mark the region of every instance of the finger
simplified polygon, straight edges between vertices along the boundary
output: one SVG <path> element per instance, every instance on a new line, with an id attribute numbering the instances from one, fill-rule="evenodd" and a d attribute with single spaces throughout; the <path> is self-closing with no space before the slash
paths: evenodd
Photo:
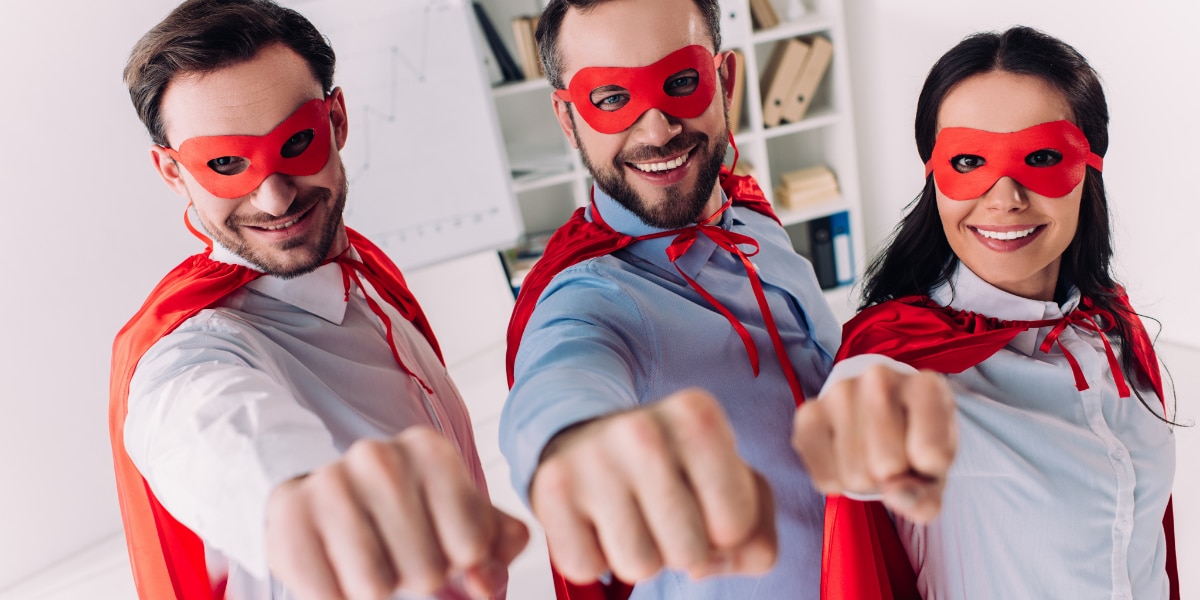
<path id="1" fill-rule="evenodd" d="M 406 448 L 392 441 L 378 440 L 364 440 L 351 447 L 345 455 L 349 470 L 354 474 L 353 481 L 385 549 L 381 554 L 386 558 L 394 575 L 393 588 L 427 594 L 435 592 L 444 586 L 448 566 L 432 525 L 428 508 L 420 490 L 422 484 L 416 465 L 417 461 L 408 455 Z"/>
<path id="2" fill-rule="evenodd" d="M 867 438 L 864 425 L 865 412 L 862 399 L 872 397 L 888 397 L 890 393 L 888 382 L 878 371 L 869 369 L 855 380 L 845 382 L 846 393 L 833 398 L 823 398 L 819 401 L 825 406 L 833 432 L 833 447 L 840 483 L 845 491 L 860 493 L 870 493 L 876 491 L 880 482 L 872 478 L 867 466 Z"/>
<path id="3" fill-rule="evenodd" d="M 464 583 L 466 591 L 474 598 L 486 598 L 506 588 L 508 578 L 508 565 L 517 557 L 529 541 L 529 530 L 521 521 L 491 506 L 497 531 L 491 552 L 490 558 L 464 571 Z"/>
<path id="4" fill-rule="evenodd" d="M 576 506 L 576 475 L 563 460 L 556 458 L 544 462 L 537 470 L 530 487 L 530 503 L 535 515 L 544 528 L 551 561 L 560 574 L 573 583 L 582 585 L 596 581 L 609 568 L 590 520 Z M 596 464 L 588 475 L 603 481 L 606 464 Z"/>
<path id="5" fill-rule="evenodd" d="M 689 494 L 687 498 L 671 498 L 674 507 L 665 500 L 651 516 L 651 523 L 655 524 L 659 512 L 675 512 L 676 528 L 688 528 L 706 536 L 704 540 L 680 539 L 679 543 L 687 542 L 693 547 L 677 549 L 688 556 L 684 565 L 695 565 L 708 560 L 708 546 L 717 549 L 729 548 L 742 543 L 752 532 L 759 520 L 757 512 L 759 505 L 753 472 L 742 460 L 737 451 L 735 436 L 724 412 L 715 399 L 706 394 L 696 395 L 681 395 L 669 403 L 664 402 L 661 413 L 667 422 L 665 429 L 671 437 L 671 445 L 686 479 L 679 491 Z M 699 514 L 693 517 L 693 501 Z M 697 518 L 702 520 L 699 526 L 691 523 Z"/>
<path id="6" fill-rule="evenodd" d="M 953 463 L 958 441 L 956 411 L 953 393 L 943 377 L 930 372 L 921 372 L 906 379 L 903 388 L 908 413 L 909 433 L 906 441 L 909 460 L 913 468 L 920 474 L 937 479 L 944 478 Z"/>
<path id="7" fill-rule="evenodd" d="M 814 402 L 806 402 L 798 407 L 793 422 L 792 445 L 804 463 L 813 485 L 824 494 L 832 494 L 840 492 L 842 488 L 833 451 L 833 433 L 824 409 L 825 395 L 821 400 Z"/>
<path id="8" fill-rule="evenodd" d="M 706 561 L 710 544 L 700 508 L 688 477 L 681 469 L 681 449 L 675 444 L 672 429 L 689 427 L 671 411 L 679 406 L 678 402 L 663 401 L 647 410 L 629 413 L 614 422 L 605 432 L 607 445 L 612 449 L 611 458 L 619 470 L 621 479 L 634 498 L 636 511 L 647 526 L 648 534 L 662 564 L 683 569 Z M 674 404 L 664 410 L 662 404 Z"/>
<path id="9" fill-rule="evenodd" d="M 590 515 L 601 548 L 609 568 L 614 575 L 625 582 L 634 583 L 654 575 L 663 568 L 663 560 L 635 497 L 628 489 L 611 489 L 607 493 L 591 495 L 593 500 L 584 505 L 585 513 Z"/>
<path id="10" fill-rule="evenodd" d="M 773 496 L 770 485 L 765 478 L 754 472 L 752 484 L 756 491 L 757 507 L 754 512 L 758 518 L 750 534 L 737 546 L 716 551 L 704 567 L 690 572 L 693 578 L 721 574 L 762 575 L 774 567 L 778 556 L 778 543 Z"/>
<path id="11" fill-rule="evenodd" d="M 945 479 L 934 480 L 914 475 L 902 475 L 884 483 L 881 489 L 882 501 L 892 511 L 898 513 L 907 519 L 921 524 L 930 522 L 940 511 L 942 493 L 945 483 Z"/>
<path id="12" fill-rule="evenodd" d="M 437 541 L 452 567 L 459 570 L 478 565 L 488 560 L 497 530 L 497 524 L 490 504 L 470 477 L 460 456 L 450 443 L 434 431 L 426 429 L 416 433 L 405 442 L 410 448 L 420 473 L 424 502 L 429 508 Z"/>
<path id="13" fill-rule="evenodd" d="M 341 463 L 311 473 L 305 483 L 315 496 L 313 506 L 315 523 L 334 573 L 345 595 L 354 598 L 373 598 L 386 597 L 395 584 L 396 574 L 387 560 L 387 555 L 376 534 L 374 523 L 364 511 L 354 490 L 348 474 Z"/>
<path id="14" fill-rule="evenodd" d="M 907 417 L 903 398 L 898 397 L 894 380 L 897 375 L 884 367 L 875 367 L 862 374 L 867 379 L 857 386 L 859 407 L 858 416 L 863 421 L 858 425 L 866 432 L 863 436 L 866 476 L 874 488 L 896 476 L 908 472 L 910 468 L 906 447 Z"/>
<path id="15" fill-rule="evenodd" d="M 301 600 L 342 599 L 343 595 L 332 567 L 328 561 L 325 548 L 311 518 L 309 506 L 301 501 L 291 500 L 297 492 L 284 489 L 282 497 L 278 488 L 272 494 L 268 506 L 266 521 L 266 550 L 270 572 Z M 297 481 L 285 483 L 281 486 L 297 485 Z"/>

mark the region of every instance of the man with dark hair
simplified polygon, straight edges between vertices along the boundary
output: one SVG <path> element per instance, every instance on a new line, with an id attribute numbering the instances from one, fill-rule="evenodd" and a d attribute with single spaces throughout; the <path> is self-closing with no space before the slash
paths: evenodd
<path id="1" fill-rule="evenodd" d="M 266 0 L 190 0 L 179 6 L 136 44 L 124 74 L 132 100 L 153 141 L 150 154 L 157 171 L 170 188 L 189 201 L 187 224 L 210 247 L 170 272 L 118 337 L 114 346 L 110 423 L 123 517 L 139 596 L 147 599 L 385 598 L 400 590 L 446 598 L 503 596 L 508 565 L 528 540 L 524 525 L 490 505 L 467 411 L 442 362 L 436 340 L 396 267 L 381 250 L 342 223 L 348 184 L 339 154 L 348 136 L 344 92 L 333 86 L 334 52 L 303 16 Z"/>
<path id="2" fill-rule="evenodd" d="M 559 125 L 594 177 L 593 200 L 557 232 L 521 290 L 509 332 L 510 395 L 501 421 L 501 446 L 512 468 L 514 484 L 545 528 L 560 598 L 574 600 L 624 598 L 734 599 L 819 597 L 824 493 L 880 491 L 888 505 L 922 522 L 937 513 L 942 482 L 955 451 L 953 398 L 942 377 L 888 364 L 867 365 L 862 372 L 838 371 L 836 385 L 825 385 L 839 341 L 838 327 L 808 262 L 797 255 L 753 178 L 733 175 L 722 166 L 729 138 L 727 112 L 737 57 L 719 50 L 719 8 L 716 0 L 551 0 L 539 22 L 537 35 Z"/>

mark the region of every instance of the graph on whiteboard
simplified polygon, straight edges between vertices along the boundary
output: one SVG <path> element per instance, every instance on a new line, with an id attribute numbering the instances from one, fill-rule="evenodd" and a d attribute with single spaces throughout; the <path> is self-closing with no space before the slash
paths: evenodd
<path id="1" fill-rule="evenodd" d="M 462 0 L 293 0 L 287 4 L 309 18 L 329 39 L 337 57 L 335 84 L 343 89 L 347 105 L 349 136 L 341 155 L 350 185 L 345 222 L 383 247 L 402 268 L 420 267 L 477 251 L 514 245 L 522 230 L 511 186 L 503 142 L 474 30 L 476 25 L 470 4 Z"/>

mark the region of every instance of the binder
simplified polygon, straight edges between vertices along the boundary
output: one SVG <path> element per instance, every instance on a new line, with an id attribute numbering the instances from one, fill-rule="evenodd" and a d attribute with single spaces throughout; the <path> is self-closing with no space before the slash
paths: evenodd
<path id="1" fill-rule="evenodd" d="M 796 122 L 802 120 L 810 105 L 813 97 L 831 62 L 833 47 L 829 40 L 820 36 L 814 36 L 810 44 L 803 67 L 797 70 L 796 75 L 786 93 L 781 112 L 783 121 Z"/>
<path id="2" fill-rule="evenodd" d="M 784 108 L 792 82 L 800 71 L 810 50 L 809 45 L 798 39 L 792 38 L 776 43 L 763 74 L 762 85 L 764 127 L 778 126 L 782 120 Z"/>
<path id="3" fill-rule="evenodd" d="M 478 22 L 492 55 L 500 69 L 505 82 L 519 81 L 524 79 L 524 75 L 508 51 L 481 3 L 473 1 L 472 5 Z"/>
<path id="4" fill-rule="evenodd" d="M 854 277 L 853 252 L 852 253 L 849 219 L 848 212 L 840 212 L 830 216 L 830 226 L 832 236 L 836 278 L 838 285 L 845 285 L 853 283 Z"/>
<path id="5" fill-rule="evenodd" d="M 511 24 L 515 43 L 517 47 L 517 53 L 519 57 L 522 71 L 527 79 L 535 79 L 541 77 L 540 68 L 540 58 L 537 51 L 531 17 L 525 16 L 514 17 Z"/>
<path id="6" fill-rule="evenodd" d="M 752 20 L 757 29 L 768 29 L 777 26 L 780 21 L 776 12 L 770 0 L 749 0 L 751 14 Z"/>
<path id="7" fill-rule="evenodd" d="M 838 286 L 838 282 L 831 217 L 821 217 L 808 222 L 813 267 L 821 289 L 830 289 Z"/>

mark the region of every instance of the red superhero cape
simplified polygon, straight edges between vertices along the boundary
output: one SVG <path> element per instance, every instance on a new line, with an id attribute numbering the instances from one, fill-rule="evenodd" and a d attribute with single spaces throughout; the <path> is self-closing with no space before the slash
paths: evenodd
<path id="1" fill-rule="evenodd" d="M 523 281 L 508 328 L 506 365 L 509 386 L 512 387 L 514 362 L 524 330 L 542 293 L 554 276 L 570 266 L 591 258 L 608 255 L 633 243 L 635 238 L 588 220 L 584 216 L 585 208 L 578 208 L 566 223 L 555 232 L 548 242 L 544 253 Z M 625 600 L 631 595 L 633 586 L 615 579 L 608 585 L 597 583 L 577 585 L 567 580 L 551 566 L 557 599 L 562 600 Z M 723 166 L 719 175 L 721 187 L 735 205 L 743 206 L 779 221 L 761 189 L 752 177 L 735 175 Z"/>
<path id="2" fill-rule="evenodd" d="M 114 343 L 110 390 L 109 422 L 119 497 L 130 560 L 139 597 L 148 600 L 217 600 L 224 596 L 224 585 L 211 586 L 205 562 L 203 543 L 196 535 L 173 518 L 158 501 L 126 453 L 123 436 L 130 380 L 141 357 L 155 343 L 193 315 L 258 277 L 262 274 L 244 266 L 212 261 L 205 252 L 190 257 L 170 272 L 153 290 L 141 308 L 118 334 Z M 440 349 L 419 306 L 409 291 L 399 270 L 384 252 L 356 232 L 346 228 L 349 241 L 362 258 L 362 273 L 377 291 L 422 333 L 441 359 Z"/>
<path id="3" fill-rule="evenodd" d="M 866 308 L 844 326 L 842 345 L 835 360 L 863 354 L 882 354 L 920 369 L 929 369 L 943 373 L 958 373 L 989 358 L 1028 327 L 1025 322 L 1005 322 L 972 313 L 939 306 L 927 297 L 909 296 Z M 914 572 L 887 511 L 880 502 L 861 502 L 838 496 L 829 496 L 826 505 L 821 596 L 823 600 L 850 600 L 919 599 Z M 1123 291 L 1117 289 L 1117 307 L 1130 325 L 1130 344 L 1138 372 L 1163 400 L 1163 388 L 1157 360 L 1149 337 Z M 1170 582 L 1170 600 L 1180 599 L 1174 541 L 1172 504 L 1169 500 L 1163 521 L 1167 544 L 1166 566 Z M 1083 310 L 1091 309 L 1091 304 L 1086 299 L 1081 305 Z"/>

